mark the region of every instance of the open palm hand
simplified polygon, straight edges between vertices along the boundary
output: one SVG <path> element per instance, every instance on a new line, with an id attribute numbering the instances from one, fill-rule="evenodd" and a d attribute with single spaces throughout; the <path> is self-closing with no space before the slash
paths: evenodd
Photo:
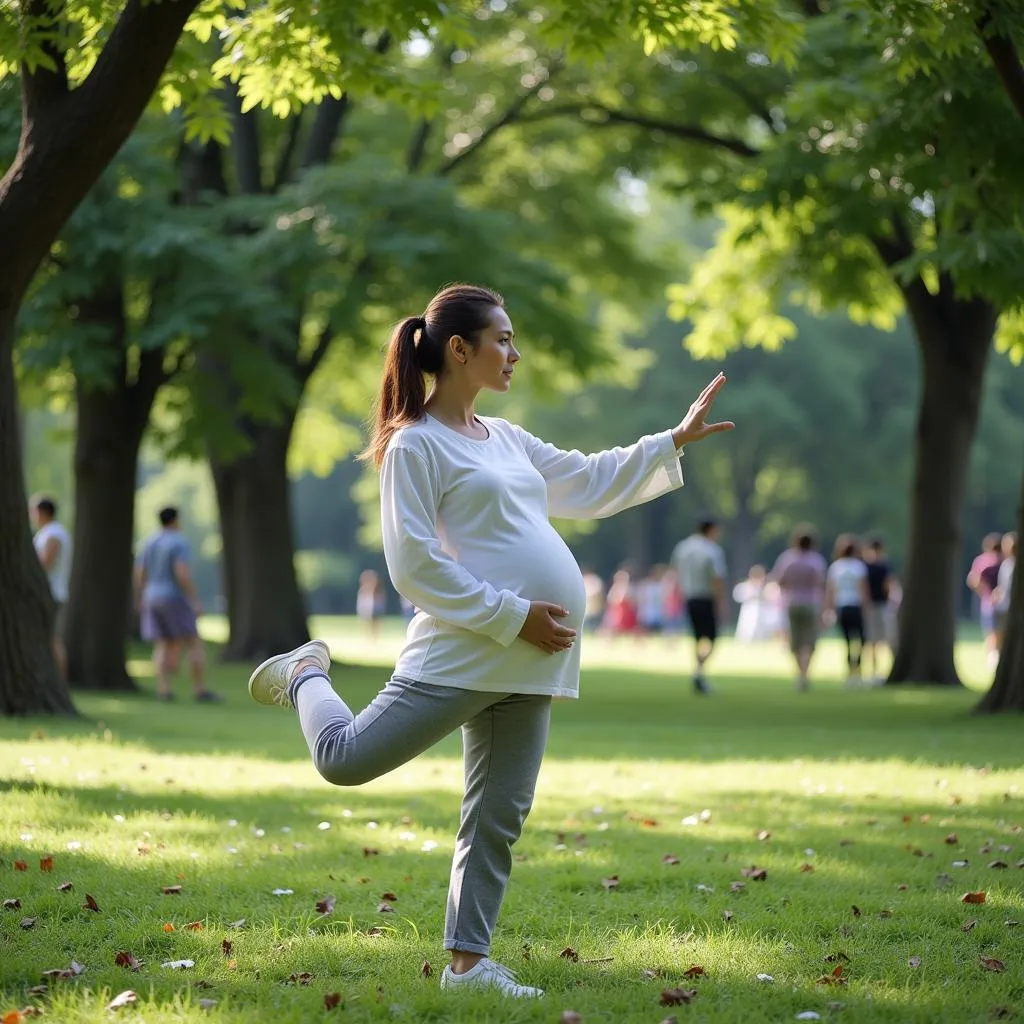
<path id="1" fill-rule="evenodd" d="M 725 373 L 719 373 L 703 390 L 696 400 L 692 403 L 685 417 L 671 433 L 677 449 L 686 444 L 691 444 L 713 434 L 733 429 L 735 425 L 732 421 L 707 422 L 716 396 L 726 382 Z"/>

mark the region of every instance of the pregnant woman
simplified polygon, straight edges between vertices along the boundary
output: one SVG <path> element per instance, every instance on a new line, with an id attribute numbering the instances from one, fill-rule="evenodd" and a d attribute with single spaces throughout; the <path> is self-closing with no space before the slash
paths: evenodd
<path id="1" fill-rule="evenodd" d="M 552 697 L 577 698 L 581 655 L 576 640 L 587 602 L 580 568 L 547 517 L 602 518 L 664 494 L 682 485 L 678 449 L 734 424 L 705 422 L 724 375 L 707 386 L 677 427 L 593 456 L 559 450 L 503 419 L 476 416 L 473 405 L 481 390 L 506 392 L 520 357 L 502 297 L 485 288 L 454 284 L 434 296 L 423 316 L 404 319 L 391 337 L 367 457 L 379 468 L 384 552 L 395 589 L 417 609 L 392 678 L 370 705 L 356 715 L 331 687 L 329 648 L 318 639 L 262 663 L 250 677 L 249 692 L 257 702 L 295 708 L 316 769 L 335 785 L 359 785 L 402 765 L 461 726 L 464 749 L 465 789 L 448 894 L 443 945 L 452 955 L 440 981 L 444 990 L 489 985 L 514 998 L 543 995 L 540 989 L 518 984 L 509 969 L 488 958 L 491 938 L 511 871 L 511 851 L 530 809 L 547 736 Z M 429 396 L 424 375 L 434 378 Z"/>

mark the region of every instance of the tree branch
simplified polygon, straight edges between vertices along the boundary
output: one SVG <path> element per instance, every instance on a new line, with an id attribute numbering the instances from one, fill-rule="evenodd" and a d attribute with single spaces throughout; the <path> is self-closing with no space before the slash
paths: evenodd
<path id="1" fill-rule="evenodd" d="M 236 89 L 232 89 L 232 118 L 234 125 L 231 143 L 239 189 L 242 193 L 253 195 L 262 193 L 261 154 L 261 142 L 257 109 L 252 109 L 243 113 L 241 107 L 241 99 Z"/>
<path id="2" fill-rule="evenodd" d="M 1014 42 L 1008 35 L 998 31 L 989 31 L 991 20 L 991 11 L 987 11 L 976 21 L 977 29 L 982 38 L 986 50 L 1006 93 L 1019 116 L 1024 120 L 1024 70 Z"/>
<path id="3" fill-rule="evenodd" d="M 83 84 L 55 102 L 48 92 L 36 93 L 31 110 L 27 108 L 19 150 L 0 182 L 0 280 L 0 308 L 19 302 L 32 275 L 71 215 L 134 128 L 148 102 L 188 19 L 200 0 L 164 0 L 158 3 L 128 0 L 90 73 Z"/>
<path id="4" fill-rule="evenodd" d="M 313 351 L 305 362 L 300 363 L 296 360 L 296 375 L 300 383 L 304 385 L 317 370 L 328 350 L 337 332 L 337 324 L 339 317 L 339 311 L 343 309 L 347 301 L 351 298 L 353 290 L 362 279 L 369 275 L 373 261 L 370 255 L 364 254 L 359 260 L 350 275 L 342 297 L 331 310 L 321 331 Z"/>
<path id="5" fill-rule="evenodd" d="M 498 118 L 494 121 L 471 143 L 438 168 L 437 175 L 446 176 L 481 148 L 498 132 L 512 123 L 522 119 L 523 110 L 529 102 L 540 90 L 546 86 L 561 67 L 560 61 L 554 61 L 534 85 L 515 98 Z"/>
<path id="6" fill-rule="evenodd" d="M 339 98 L 327 97 L 318 104 L 316 118 L 312 127 L 301 164 L 302 169 L 325 165 L 329 162 L 332 150 L 340 136 L 345 123 L 351 112 L 352 102 L 350 95 L 346 92 Z M 383 32 L 374 46 L 375 53 L 379 56 L 383 56 L 391 46 L 392 40 L 390 33 Z"/>
<path id="7" fill-rule="evenodd" d="M 275 193 L 279 191 L 291 176 L 292 170 L 291 166 L 300 133 L 305 107 L 300 107 L 297 113 L 289 119 L 286 137 L 275 164 L 275 170 L 271 187 L 271 192 Z"/>
<path id="8" fill-rule="evenodd" d="M 639 113 L 608 108 L 597 104 L 570 104 L 552 107 L 534 114 L 521 117 L 520 122 L 533 123 L 552 117 L 572 115 L 578 116 L 588 125 L 594 127 L 606 127 L 623 124 L 644 128 L 684 140 L 723 149 L 745 158 L 752 158 L 761 155 L 759 150 L 740 139 L 718 135 L 696 124 L 683 124 L 666 121 Z"/>
<path id="9" fill-rule="evenodd" d="M 329 161 L 333 147 L 340 134 L 342 126 L 350 110 L 351 102 L 349 95 L 345 93 L 338 99 L 327 97 L 317 105 L 315 119 L 307 141 L 301 164 L 303 170 L 316 166 L 325 166 Z"/>
<path id="10" fill-rule="evenodd" d="M 38 65 L 31 71 L 25 63 L 21 67 L 22 90 L 27 121 L 32 122 L 41 114 L 45 116 L 47 107 L 55 105 L 67 96 L 69 89 L 65 53 L 54 41 L 64 35 L 63 24 L 65 20 L 66 0 L 26 0 L 22 16 L 23 25 L 30 26 L 30 37 L 33 30 L 43 32 L 43 40 L 39 47 L 54 66 L 49 68 Z"/>
<path id="11" fill-rule="evenodd" d="M 409 146 L 406 161 L 407 171 L 411 174 L 419 170 L 423 163 L 427 152 L 427 145 L 433 126 L 433 120 L 424 117 L 417 126 Z"/>

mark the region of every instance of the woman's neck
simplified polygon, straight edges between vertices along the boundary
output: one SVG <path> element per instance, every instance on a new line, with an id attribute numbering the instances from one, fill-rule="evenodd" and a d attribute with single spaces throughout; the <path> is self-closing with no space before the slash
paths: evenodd
<path id="1" fill-rule="evenodd" d="M 475 403 L 476 391 L 460 388 L 456 382 L 449 383 L 443 379 L 438 381 L 426 402 L 426 411 L 445 424 L 470 428 L 476 425 Z"/>

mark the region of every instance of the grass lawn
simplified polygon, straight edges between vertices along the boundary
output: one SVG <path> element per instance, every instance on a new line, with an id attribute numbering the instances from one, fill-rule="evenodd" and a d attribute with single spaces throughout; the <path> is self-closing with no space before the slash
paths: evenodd
<path id="1" fill-rule="evenodd" d="M 838 648 L 830 641 L 821 651 L 819 684 L 806 696 L 792 692 L 787 656 L 773 645 L 744 648 L 724 643 L 713 668 L 714 697 L 696 700 L 678 667 L 688 650 L 681 641 L 586 641 L 582 701 L 557 704 L 549 751 L 498 931 L 493 955 L 548 992 L 541 1002 L 510 1003 L 486 992 L 454 1000 L 439 991 L 442 917 L 461 781 L 457 736 L 377 782 L 352 790 L 333 789 L 314 773 L 291 714 L 249 704 L 244 667 L 215 667 L 210 683 L 229 697 L 219 708 L 192 705 L 182 679 L 175 705 L 156 704 L 143 653 L 134 665 L 146 693 L 129 697 L 81 696 L 82 722 L 0 721 L 0 899 L 21 903 L 0 912 L 0 1013 L 37 1005 L 51 1021 L 275 1021 L 557 1022 L 571 1009 L 585 1022 L 789 1022 L 808 1010 L 835 1021 L 969 1022 L 1024 1015 L 1024 747 L 1021 718 L 979 719 L 968 715 L 978 693 L 843 689 Z M 373 644 L 348 620 L 315 623 L 341 661 L 334 682 L 359 707 L 384 680 L 400 634 L 394 624 Z M 982 685 L 982 652 L 966 643 L 960 665 L 971 684 Z M 70 968 L 73 960 L 86 970 L 33 993 L 45 970 Z M 663 990 L 697 990 L 689 1004 L 661 1006 Z M 110 999 L 128 988 L 138 994 L 134 1006 L 108 1012 Z M 131 954 L 139 969 L 116 965 L 118 953 Z M 984 904 L 963 904 L 967 892 L 985 892 Z M 330 896 L 334 909 L 321 915 L 316 904 Z"/>

